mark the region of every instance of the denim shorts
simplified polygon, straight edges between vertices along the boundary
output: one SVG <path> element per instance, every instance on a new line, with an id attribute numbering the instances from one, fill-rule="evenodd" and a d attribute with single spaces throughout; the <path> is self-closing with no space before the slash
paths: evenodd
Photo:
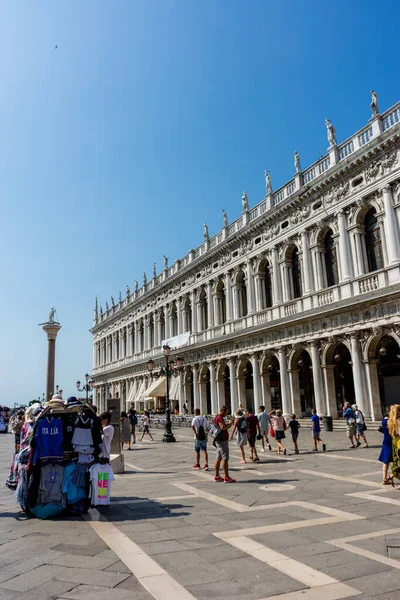
<path id="1" fill-rule="evenodd" d="M 201 451 L 206 451 L 207 449 L 207 442 L 204 440 L 200 440 L 196 439 L 194 440 L 194 444 L 195 452 L 197 453 Z"/>

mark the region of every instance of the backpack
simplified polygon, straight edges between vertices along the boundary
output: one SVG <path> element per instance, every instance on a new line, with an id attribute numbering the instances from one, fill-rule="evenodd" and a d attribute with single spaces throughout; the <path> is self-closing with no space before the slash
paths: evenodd
<path id="1" fill-rule="evenodd" d="M 197 440 L 201 441 L 205 441 L 206 439 L 206 435 L 203 424 L 200 424 L 198 428 L 197 436 Z"/>
<path id="2" fill-rule="evenodd" d="M 136 414 L 134 415 L 131 414 L 130 417 L 131 425 L 137 425 L 138 423 L 138 419 Z"/>
<path id="3" fill-rule="evenodd" d="M 210 422 L 206 429 L 207 433 L 215 440 L 213 441 L 217 440 L 220 435 L 222 431 L 218 425 L 213 422 L 211 424 Z"/>
<path id="4" fill-rule="evenodd" d="M 247 431 L 247 424 L 246 419 L 245 417 L 241 417 L 238 424 L 238 428 L 237 428 L 240 433 L 246 433 Z"/>

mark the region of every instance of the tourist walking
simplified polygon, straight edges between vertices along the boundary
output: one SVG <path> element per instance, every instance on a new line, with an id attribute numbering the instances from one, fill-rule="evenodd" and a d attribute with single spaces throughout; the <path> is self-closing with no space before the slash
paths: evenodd
<path id="1" fill-rule="evenodd" d="M 122 410 L 120 420 L 120 440 L 121 452 L 124 448 L 124 444 L 127 443 L 128 445 L 128 450 L 131 450 L 131 426 L 130 421 L 126 412 Z"/>
<path id="2" fill-rule="evenodd" d="M 347 436 L 350 441 L 350 448 L 360 447 L 361 443 L 355 440 L 356 432 L 356 415 L 351 407 L 349 402 L 345 402 L 343 406 L 343 416 L 346 420 L 347 430 Z"/>
<path id="3" fill-rule="evenodd" d="M 269 419 L 268 415 L 265 411 L 265 408 L 262 404 L 259 408 L 258 418 L 260 426 L 260 430 L 262 438 L 261 440 L 262 444 L 262 451 L 265 452 L 265 441 L 267 442 L 268 448 L 271 452 L 272 448 L 269 442 L 268 434 L 269 424 Z"/>
<path id="4" fill-rule="evenodd" d="M 241 454 L 241 464 L 246 464 L 246 459 L 244 447 L 247 445 L 248 440 L 247 429 L 247 425 L 246 418 L 243 411 L 240 409 L 238 409 L 235 414 L 234 423 L 233 429 L 230 438 L 231 441 L 236 433 L 236 442 L 239 447 Z"/>
<path id="5" fill-rule="evenodd" d="M 326 451 L 326 446 L 323 442 L 320 436 L 321 430 L 320 419 L 315 408 L 312 408 L 312 414 L 311 421 L 312 429 L 313 447 L 314 445 L 313 451 L 318 452 L 317 442 L 321 444 L 324 452 Z"/>
<path id="6" fill-rule="evenodd" d="M 136 444 L 136 427 L 138 423 L 137 413 L 135 409 L 131 407 L 128 414 L 130 422 L 131 427 L 132 443 L 132 444 Z"/>
<path id="7" fill-rule="evenodd" d="M 388 426 L 389 410 L 390 409 L 386 408 L 379 430 L 383 433 L 383 437 L 381 451 L 378 460 L 383 463 L 382 470 L 382 485 L 393 485 L 393 478 L 388 476 L 388 472 L 389 466 L 393 461 L 392 444 L 392 438 L 389 431 Z"/>
<path id="8" fill-rule="evenodd" d="M 292 413 L 291 417 L 291 421 L 289 423 L 289 427 L 291 432 L 292 438 L 294 445 L 295 454 L 299 454 L 298 441 L 299 430 L 301 425 L 300 425 L 299 421 L 296 420 L 296 415 Z"/>
<path id="9" fill-rule="evenodd" d="M 260 425 L 257 417 L 254 415 L 252 407 L 247 407 L 247 431 L 248 441 L 250 448 L 250 459 L 254 462 L 259 462 L 259 459 L 256 448 L 256 444 L 257 434 L 261 437 L 260 430 Z"/>
<path id="10" fill-rule="evenodd" d="M 392 469 L 392 473 L 391 478 L 393 483 L 393 478 L 400 479 L 400 405 L 392 405 L 390 409 L 388 423 L 389 434 L 391 435 L 392 439 L 392 456 L 393 460 Z"/>
<path id="11" fill-rule="evenodd" d="M 114 427 L 110 424 L 111 420 L 111 412 L 105 412 L 100 415 L 100 417 L 102 428 L 102 442 L 100 446 L 102 457 L 106 459 L 110 459 L 111 448 L 111 444 L 114 434 Z"/>
<path id="12" fill-rule="evenodd" d="M 282 441 L 285 437 L 286 422 L 282 414 L 282 410 L 272 410 L 268 415 L 271 422 L 272 428 L 275 434 L 275 438 L 277 443 L 278 449 L 277 454 L 280 455 L 281 451 L 286 455 L 286 450 L 283 445 Z"/>
<path id="13" fill-rule="evenodd" d="M 148 410 L 144 411 L 144 412 L 142 424 L 143 424 L 143 432 L 141 437 L 140 440 L 141 442 L 143 439 L 145 434 L 146 434 L 150 437 L 151 441 L 155 441 L 154 440 L 150 432 L 150 415 Z"/>
<path id="14" fill-rule="evenodd" d="M 367 429 L 364 416 L 360 409 L 359 410 L 357 404 L 353 404 L 351 408 L 352 408 L 355 414 L 356 422 L 356 441 L 359 442 L 361 437 L 363 439 L 364 443 L 362 447 L 364 448 L 368 447 L 368 443 L 365 434 L 365 432 Z"/>
<path id="15" fill-rule="evenodd" d="M 200 452 L 202 451 L 204 454 L 205 464 L 202 470 L 208 471 L 207 435 L 206 432 L 209 424 L 207 419 L 205 416 L 201 416 L 199 409 L 195 409 L 194 414 L 195 415 L 191 423 L 191 427 L 194 433 L 194 447 L 196 455 L 196 463 L 191 467 L 194 469 L 201 469 L 200 460 Z"/>
<path id="16" fill-rule="evenodd" d="M 223 481 L 225 483 L 236 483 L 236 480 L 229 476 L 229 435 L 228 431 L 231 427 L 234 421 L 228 420 L 225 424 L 225 417 L 227 417 L 229 413 L 229 408 L 225 405 L 221 407 L 219 414 L 214 418 L 214 424 L 220 428 L 221 432 L 217 439 L 214 439 L 214 445 L 216 449 L 216 460 L 214 465 L 215 471 L 214 481 L 217 482 Z M 220 475 L 220 471 L 221 463 L 224 473 L 224 479 Z"/>

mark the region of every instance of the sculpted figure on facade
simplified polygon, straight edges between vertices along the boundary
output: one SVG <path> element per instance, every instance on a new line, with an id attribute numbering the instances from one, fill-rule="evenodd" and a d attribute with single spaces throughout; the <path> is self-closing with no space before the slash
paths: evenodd
<path id="1" fill-rule="evenodd" d="M 143 285 L 145 286 L 147 283 L 147 276 L 145 272 L 143 272 Z"/>
<path id="2" fill-rule="evenodd" d="M 301 172 L 300 157 L 296 150 L 294 152 L 294 163 L 296 171 L 296 173 L 300 173 Z"/>
<path id="3" fill-rule="evenodd" d="M 156 263 L 153 263 L 153 267 L 152 272 L 153 278 L 155 279 L 157 274 L 156 271 Z"/>
<path id="4" fill-rule="evenodd" d="M 273 190 L 272 189 L 272 184 L 270 175 L 269 171 L 265 170 L 265 174 L 266 190 L 266 194 L 268 195 L 272 194 Z"/>
<path id="5" fill-rule="evenodd" d="M 209 240 L 209 236 L 208 227 L 206 223 L 204 221 L 203 228 L 203 236 L 205 241 L 207 241 Z"/>
<path id="6" fill-rule="evenodd" d="M 128 285 L 126 285 L 126 296 L 129 297 L 130 295 L 130 289 Z"/>
<path id="7" fill-rule="evenodd" d="M 48 318 L 48 322 L 53 323 L 56 311 L 55 307 L 52 307 L 50 310 Z"/>
<path id="8" fill-rule="evenodd" d="M 113 297 L 111 295 L 111 307 L 114 308 L 115 306 L 115 302 Z"/>
<path id="9" fill-rule="evenodd" d="M 107 301 L 105 303 L 105 307 L 107 313 L 109 310 L 109 305 Z"/>
<path id="10" fill-rule="evenodd" d="M 165 255 L 163 255 L 163 257 L 164 269 L 168 269 L 168 257 Z"/>
<path id="11" fill-rule="evenodd" d="M 103 310 L 101 305 L 100 307 L 100 318 L 102 318 L 103 314 Z"/>
<path id="12" fill-rule="evenodd" d="M 137 292 L 138 292 L 138 281 L 136 280 L 134 280 L 134 291 Z"/>
<path id="13" fill-rule="evenodd" d="M 248 212 L 249 208 L 247 193 L 244 191 L 242 195 L 242 213 Z"/>
<path id="14" fill-rule="evenodd" d="M 225 209 L 222 209 L 223 219 L 224 227 L 227 227 L 229 223 L 228 222 L 228 217 L 226 212 Z"/>
<path id="15" fill-rule="evenodd" d="M 335 146 L 337 145 L 336 136 L 336 130 L 335 128 L 329 119 L 325 119 L 325 122 L 327 130 L 327 135 L 330 146 Z"/>
<path id="16" fill-rule="evenodd" d="M 370 106 L 372 111 L 372 116 L 379 114 L 378 103 L 378 97 L 377 93 L 373 90 L 370 91 L 371 95 L 371 102 Z"/>

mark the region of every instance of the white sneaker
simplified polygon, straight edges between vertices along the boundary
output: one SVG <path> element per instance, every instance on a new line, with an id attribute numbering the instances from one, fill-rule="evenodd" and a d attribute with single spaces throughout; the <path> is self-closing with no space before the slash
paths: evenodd
<path id="1" fill-rule="evenodd" d="M 262 452 L 266 452 L 265 448 L 262 448 L 261 450 Z"/>

